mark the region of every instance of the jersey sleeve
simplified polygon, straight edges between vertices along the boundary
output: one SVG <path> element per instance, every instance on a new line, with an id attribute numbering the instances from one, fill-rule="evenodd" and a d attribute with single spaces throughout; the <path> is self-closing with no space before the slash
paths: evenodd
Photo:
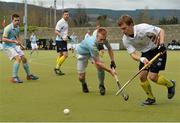
<path id="1" fill-rule="evenodd" d="M 99 54 L 98 49 L 96 45 L 88 45 L 89 52 L 91 57 L 95 58 L 99 56 Z"/>
<path id="2" fill-rule="evenodd" d="M 56 25 L 55 29 L 58 31 L 60 31 L 63 25 L 64 24 L 60 21 L 58 21 L 58 23 Z"/>
<path id="3" fill-rule="evenodd" d="M 7 38 L 9 34 L 10 30 L 10 27 L 8 26 L 4 28 L 3 37 Z"/>
<path id="4" fill-rule="evenodd" d="M 106 40 L 105 39 L 104 44 L 108 50 L 109 48 L 110 50 L 111 46 L 108 40 Z"/>
<path id="5" fill-rule="evenodd" d="M 123 39 L 123 43 L 128 53 L 130 54 L 136 51 L 135 47 L 129 43 L 129 41 L 124 35 L 122 41 Z"/>
<path id="6" fill-rule="evenodd" d="M 161 29 L 161 28 L 151 25 L 147 24 L 144 24 L 139 28 L 143 28 L 141 30 L 146 34 L 144 35 L 151 36 L 153 34 L 158 35 L 160 33 Z"/>

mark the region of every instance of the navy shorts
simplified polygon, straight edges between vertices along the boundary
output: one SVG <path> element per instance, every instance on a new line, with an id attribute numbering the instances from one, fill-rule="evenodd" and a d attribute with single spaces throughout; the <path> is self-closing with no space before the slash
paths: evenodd
<path id="1" fill-rule="evenodd" d="M 159 56 L 152 64 L 149 68 L 145 69 L 146 70 L 147 70 L 154 73 L 159 73 L 160 70 L 165 70 L 167 55 L 166 51 L 165 53 Z M 148 51 L 144 53 L 142 53 L 141 57 L 145 57 L 150 61 L 155 55 L 159 53 L 158 49 L 156 47 L 156 49 Z M 141 61 L 139 65 L 139 71 L 144 65 Z"/>
<path id="2" fill-rule="evenodd" d="M 56 39 L 57 52 L 63 52 L 68 51 L 67 48 L 67 41 L 57 41 Z"/>

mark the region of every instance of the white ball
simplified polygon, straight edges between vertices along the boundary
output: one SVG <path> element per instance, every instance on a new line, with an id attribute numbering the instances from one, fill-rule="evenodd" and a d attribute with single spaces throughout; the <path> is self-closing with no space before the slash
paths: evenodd
<path id="1" fill-rule="evenodd" d="M 64 114 L 68 115 L 70 112 L 70 110 L 68 109 L 64 109 L 63 113 L 64 111 Z"/>

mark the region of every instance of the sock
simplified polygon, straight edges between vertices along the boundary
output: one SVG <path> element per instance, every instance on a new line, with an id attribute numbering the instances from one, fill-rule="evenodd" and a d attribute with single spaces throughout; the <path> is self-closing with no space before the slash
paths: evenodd
<path id="1" fill-rule="evenodd" d="M 144 90 L 146 93 L 148 98 L 153 99 L 155 99 L 155 97 L 154 97 L 152 92 L 151 87 L 148 80 L 144 81 L 146 82 L 141 82 L 141 85 Z"/>
<path id="2" fill-rule="evenodd" d="M 56 69 L 59 69 L 60 65 L 59 67 L 59 61 L 60 57 L 58 56 L 56 60 Z"/>
<path id="3" fill-rule="evenodd" d="M 14 63 L 13 66 L 13 77 L 17 77 L 18 75 L 17 76 L 19 68 L 20 64 L 18 63 Z"/>
<path id="4" fill-rule="evenodd" d="M 161 75 L 160 74 L 156 83 L 160 85 L 164 85 L 164 86 L 168 87 L 168 88 L 173 86 L 173 83 L 167 80 L 164 76 Z"/>
<path id="5" fill-rule="evenodd" d="M 99 83 L 100 85 L 104 85 L 104 82 L 105 74 L 104 70 L 98 70 L 98 75 Z"/>
<path id="6" fill-rule="evenodd" d="M 63 63 L 65 60 L 66 59 L 64 55 L 60 57 L 57 64 L 59 65 L 56 65 L 56 69 L 57 67 L 59 70 L 59 68 Z"/>
<path id="7" fill-rule="evenodd" d="M 31 74 L 30 71 L 28 63 L 25 63 L 24 65 L 23 63 L 24 69 L 27 75 L 30 75 Z"/>
<path id="8" fill-rule="evenodd" d="M 85 84 L 85 82 L 86 84 L 85 79 L 80 79 L 82 80 L 78 80 L 83 84 Z"/>

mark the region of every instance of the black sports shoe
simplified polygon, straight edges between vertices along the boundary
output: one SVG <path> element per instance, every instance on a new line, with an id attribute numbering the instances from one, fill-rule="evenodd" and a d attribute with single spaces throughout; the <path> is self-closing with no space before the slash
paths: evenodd
<path id="1" fill-rule="evenodd" d="M 86 83 L 82 83 L 82 90 L 84 93 L 88 93 L 89 91 L 89 90 Z"/>
<path id="2" fill-rule="evenodd" d="M 174 97 L 175 93 L 175 85 L 176 81 L 174 80 L 170 80 L 173 84 L 173 86 L 168 88 L 168 99 L 172 99 Z"/>
<path id="3" fill-rule="evenodd" d="M 60 69 L 54 68 L 54 71 L 56 75 L 65 75 L 65 73 L 63 73 Z"/>
<path id="4" fill-rule="evenodd" d="M 152 99 L 148 98 L 142 103 L 145 105 L 152 105 L 156 102 L 155 99 Z"/>
<path id="5" fill-rule="evenodd" d="M 105 95 L 105 89 L 104 85 L 99 85 L 100 94 L 103 95 Z"/>

